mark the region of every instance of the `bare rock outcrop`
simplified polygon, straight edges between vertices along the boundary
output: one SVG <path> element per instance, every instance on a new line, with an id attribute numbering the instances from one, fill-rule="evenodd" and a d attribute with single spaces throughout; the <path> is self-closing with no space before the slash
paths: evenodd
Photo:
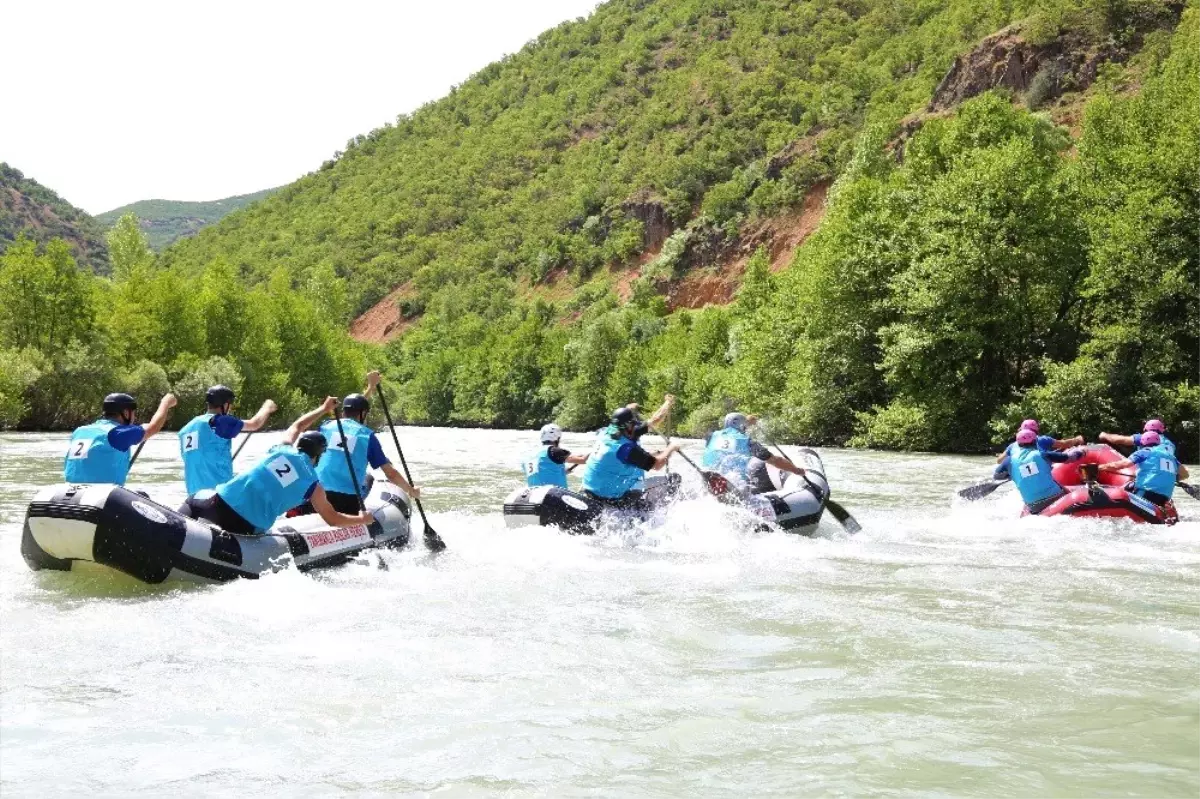
<path id="1" fill-rule="evenodd" d="M 1032 44 L 1022 37 L 1019 27 L 1011 26 L 984 39 L 969 53 L 958 56 L 936 89 L 926 111 L 933 112 L 946 110 L 988 90 L 1001 88 L 1023 93 L 1033 90 L 1038 76 L 1042 75 L 1041 85 L 1037 87 L 1039 103 L 1057 97 L 1065 91 L 1086 89 L 1096 78 L 1100 66 L 1107 61 L 1122 61 L 1127 53 L 1111 44 L 1090 47 L 1077 36 L 1067 35 L 1045 44 Z"/>
<path id="2" fill-rule="evenodd" d="M 657 249 L 673 231 L 674 227 L 662 198 L 648 189 L 642 189 L 626 200 L 621 207 L 628 216 L 641 222 L 643 226 L 643 251 Z"/>

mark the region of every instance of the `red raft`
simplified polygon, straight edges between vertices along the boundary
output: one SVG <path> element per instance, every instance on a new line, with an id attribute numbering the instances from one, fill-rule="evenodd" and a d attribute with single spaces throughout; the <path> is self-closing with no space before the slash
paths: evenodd
<path id="1" fill-rule="evenodd" d="M 1052 477 L 1068 492 L 1037 515 L 1124 518 L 1138 523 L 1161 524 L 1175 524 L 1179 519 L 1172 501 L 1161 507 L 1128 491 L 1124 487 L 1131 479 L 1132 470 L 1124 474 L 1113 472 L 1099 472 L 1096 467 L 1101 464 L 1122 460 L 1123 456 L 1107 445 L 1090 445 L 1081 460 L 1053 465 Z"/>

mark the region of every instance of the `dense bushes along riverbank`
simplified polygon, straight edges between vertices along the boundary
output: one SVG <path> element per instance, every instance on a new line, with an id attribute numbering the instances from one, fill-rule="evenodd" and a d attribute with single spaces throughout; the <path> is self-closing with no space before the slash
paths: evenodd
<path id="1" fill-rule="evenodd" d="M 158 266 L 133 215 L 126 216 L 109 235 L 112 277 L 99 277 L 77 269 L 67 245 L 58 239 L 40 250 L 30 240 L 20 240 L 0 257 L 0 426 L 59 430 L 95 417 L 103 394 L 119 389 L 137 394 L 148 411 L 169 388 L 181 395 L 176 425 L 202 410 L 204 389 L 219 381 L 239 389 L 241 406 L 254 408 L 268 395 L 280 403 L 280 418 L 290 418 L 314 405 L 316 397 L 347 392 L 360 385 L 367 365 L 364 349 L 346 336 L 347 310 L 339 305 L 340 283 L 331 277 L 299 285 L 282 269 L 268 283 L 248 291 L 236 271 L 224 262 L 213 262 L 200 277 L 188 278 Z"/>

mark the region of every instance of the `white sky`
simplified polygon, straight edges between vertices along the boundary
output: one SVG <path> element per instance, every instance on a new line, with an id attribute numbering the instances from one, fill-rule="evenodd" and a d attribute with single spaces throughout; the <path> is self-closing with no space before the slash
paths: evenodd
<path id="1" fill-rule="evenodd" d="M 597 0 L 345 0 L 323 3 L 235 0 L 0 0 L 6 92 L 0 115 L 0 158 L 93 215 L 141 199 L 210 200 L 285 184 L 318 167 L 353 136 L 367 132 L 446 93 L 448 89 L 506 53 L 512 53 L 546 29 L 592 12 Z"/>

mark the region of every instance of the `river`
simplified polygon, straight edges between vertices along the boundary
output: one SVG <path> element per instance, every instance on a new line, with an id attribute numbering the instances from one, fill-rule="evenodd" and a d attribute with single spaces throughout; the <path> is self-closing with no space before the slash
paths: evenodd
<path id="1" fill-rule="evenodd" d="M 835 451 L 823 452 L 835 495 L 866 528 L 848 537 L 827 514 L 817 539 L 745 530 L 711 498 L 685 501 L 661 528 L 578 538 L 543 529 L 506 531 L 498 508 L 535 433 L 401 428 L 401 439 L 447 552 L 435 557 L 420 548 L 383 555 L 386 567 L 353 564 L 313 576 L 289 571 L 228 585 L 163 589 L 105 577 L 29 572 L 18 551 L 23 508 L 39 485 L 60 481 L 65 434 L 0 434 L 0 795 L 10 797 L 263 795 L 295 797 L 436 795 L 445 797 L 1148 796 L 1196 797 L 1200 786 L 1200 504 L 1177 492 L 1183 522 L 1172 528 L 1064 519 L 1018 520 L 1018 500 L 1008 487 L 973 505 L 956 501 L 954 490 L 987 476 L 988 458 Z M 176 439 L 163 435 L 149 442 L 129 481 L 171 505 L 184 497 Z M 253 437 L 239 463 L 266 449 L 278 433 Z M 566 446 L 585 450 L 589 437 L 568 434 Z"/>

